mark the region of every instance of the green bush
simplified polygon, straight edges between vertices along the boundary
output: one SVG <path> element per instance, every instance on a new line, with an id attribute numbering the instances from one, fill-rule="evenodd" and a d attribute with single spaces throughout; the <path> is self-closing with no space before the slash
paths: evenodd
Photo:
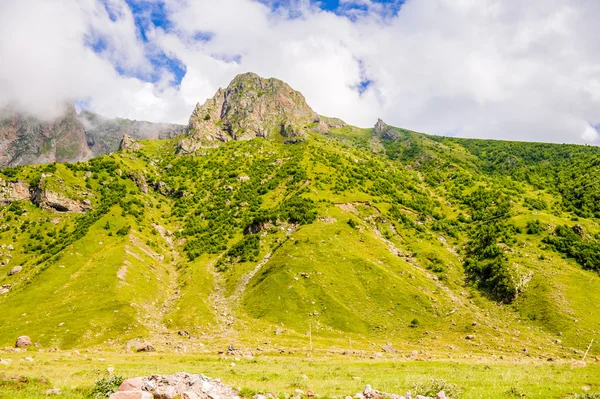
<path id="1" fill-rule="evenodd" d="M 117 391 L 119 387 L 124 380 L 124 378 L 116 375 L 111 375 L 113 376 L 106 377 L 96 381 L 91 393 L 89 396 L 94 399 L 107 398 Z"/>
<path id="2" fill-rule="evenodd" d="M 412 392 L 416 395 L 420 395 L 428 397 L 435 397 L 440 391 L 444 391 L 446 397 L 453 399 L 460 399 L 462 391 L 456 384 L 447 383 L 444 379 L 433 379 L 423 383 L 418 383 L 413 386 Z"/>

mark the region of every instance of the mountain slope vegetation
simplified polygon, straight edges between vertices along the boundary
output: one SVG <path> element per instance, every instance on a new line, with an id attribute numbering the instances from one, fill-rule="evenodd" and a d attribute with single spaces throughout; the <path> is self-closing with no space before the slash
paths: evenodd
<path id="1" fill-rule="evenodd" d="M 389 342 L 397 346 L 426 346 L 446 351 L 456 348 L 503 353 L 528 351 L 532 354 L 562 356 L 585 347 L 600 329 L 597 316 L 600 306 L 598 199 L 600 188 L 593 178 L 600 154 L 597 147 L 442 138 L 400 129 L 379 122 L 374 129 L 359 129 L 330 118 L 320 117 L 301 102 L 302 126 L 294 126 L 288 112 L 279 133 L 269 116 L 269 135 L 241 134 L 262 121 L 244 97 L 239 84 L 237 79 L 235 103 L 223 108 L 218 118 L 238 127 L 234 136 L 212 116 L 198 123 L 196 111 L 189 124 L 206 128 L 207 137 L 198 128 L 181 137 L 136 142 L 136 146 L 80 163 L 20 166 L 1 170 L 0 245 L 0 345 L 10 345 L 16 336 L 26 334 L 46 346 L 70 347 L 124 342 L 141 336 L 165 343 L 178 331 L 241 343 L 253 343 L 265 336 L 297 342 L 308 332 L 331 342 Z M 266 82 L 260 97 L 276 111 L 279 96 L 280 85 Z M 14 194 L 18 184 L 29 186 L 33 200 Z M 249 123 L 236 119 L 245 115 L 258 116 Z M 290 141 L 286 131 L 303 132 Z"/>

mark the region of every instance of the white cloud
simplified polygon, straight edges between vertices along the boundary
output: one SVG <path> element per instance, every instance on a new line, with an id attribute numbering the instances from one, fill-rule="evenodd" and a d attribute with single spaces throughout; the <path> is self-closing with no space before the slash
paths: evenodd
<path id="1" fill-rule="evenodd" d="M 113 19 L 98 0 L 3 0 L 0 9 L 0 103 L 16 99 L 26 108 L 45 113 L 64 98 L 88 98 L 94 110 L 112 116 L 185 123 L 196 102 L 202 102 L 237 74 L 248 71 L 283 79 L 302 92 L 318 113 L 339 117 L 359 126 L 372 126 L 378 117 L 394 125 L 437 134 L 452 133 L 463 136 L 561 142 L 598 143 L 598 132 L 590 126 L 600 123 L 600 25 L 600 3 L 590 0 L 407 0 L 396 16 L 371 0 L 344 0 L 341 8 L 349 17 L 323 11 L 303 0 L 295 0 L 273 12 L 266 4 L 251 0 L 165 0 L 170 20 L 170 31 L 156 29 L 146 32 L 150 42 L 144 44 L 138 36 L 132 14 L 122 0 L 107 0 Z M 154 84 L 116 74 L 114 65 L 143 77 L 152 70 L 146 55 L 159 50 L 181 61 L 188 71 L 177 89 L 169 86 L 171 74 L 160 70 L 162 79 Z M 106 49 L 98 55 L 85 46 L 85 39 L 96 35 L 106 41 Z M 361 95 L 357 87 L 364 78 L 373 81 Z M 210 36 L 210 40 L 196 40 L 199 34 Z"/>

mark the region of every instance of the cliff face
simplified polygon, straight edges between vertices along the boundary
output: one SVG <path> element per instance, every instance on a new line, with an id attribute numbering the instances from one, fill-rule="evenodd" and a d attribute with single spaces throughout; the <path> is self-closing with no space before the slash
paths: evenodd
<path id="1" fill-rule="evenodd" d="M 212 147 L 230 140 L 248 140 L 258 137 L 273 139 L 277 137 L 289 138 L 292 140 L 304 137 L 310 131 L 325 133 L 329 131 L 329 126 L 307 103 L 302 94 L 294 90 L 287 84 L 277 79 L 265 79 L 253 73 L 246 73 L 235 77 L 226 89 L 219 89 L 213 98 L 209 99 L 202 105 L 198 104 L 190 118 L 187 130 L 187 137 L 180 142 L 180 151 L 190 153 L 204 147 Z"/>
<path id="2" fill-rule="evenodd" d="M 67 107 L 63 116 L 51 121 L 44 121 L 22 113 L 7 109 L 0 112 L 0 167 L 20 165 L 35 163 L 71 162 L 89 159 L 93 155 L 87 144 L 84 127 L 78 120 L 75 109 L 72 105 Z"/>
<path id="3" fill-rule="evenodd" d="M 75 162 L 89 159 L 92 157 L 117 151 L 123 136 L 127 135 L 135 140 L 148 139 L 168 139 L 184 133 L 186 127 L 182 125 L 159 123 L 154 123 L 117 118 L 112 119 L 87 111 L 77 114 L 72 104 L 67 106 L 64 114 L 60 117 L 50 121 L 41 120 L 22 112 L 9 108 L 0 111 L 0 168 L 28 164 L 40 164 L 56 162 Z"/>

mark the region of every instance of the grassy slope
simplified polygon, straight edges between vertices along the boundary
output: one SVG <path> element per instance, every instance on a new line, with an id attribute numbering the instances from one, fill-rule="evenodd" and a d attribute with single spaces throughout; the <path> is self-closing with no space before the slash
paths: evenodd
<path id="1" fill-rule="evenodd" d="M 16 245 L 10 265 L 24 264 L 24 272 L 15 276 L 0 275 L 0 284 L 14 284 L 12 292 L 1 297 L 0 344 L 10 345 L 18 334 L 28 334 L 41 344 L 65 347 L 93 345 L 116 339 L 120 344 L 134 337 L 150 337 L 161 343 L 182 329 L 219 340 L 251 344 L 280 327 L 284 332 L 281 339 L 289 345 L 302 341 L 310 325 L 314 335 L 329 342 L 393 342 L 396 347 L 416 348 L 426 346 L 440 350 L 486 351 L 499 354 L 527 349 L 536 354 L 566 356 L 568 346 L 582 350 L 599 329 L 593 310 L 600 302 L 599 277 L 539 245 L 542 237 L 519 234 L 507 257 L 523 273 L 534 272 L 528 288 L 512 305 L 498 305 L 465 283 L 462 261 L 466 232 L 460 229 L 455 237 L 432 229 L 433 218 L 418 210 L 421 203 L 452 221 L 469 211 L 449 194 L 458 187 L 457 180 L 469 178 L 484 187 L 507 187 L 519 196 L 537 197 L 540 192 L 529 184 L 485 175 L 478 168 L 475 156 L 456 143 L 440 143 L 412 132 L 408 139 L 420 143 L 425 157 L 389 160 L 371 151 L 383 151 L 383 144 L 368 130 L 343 129 L 328 137 L 314 137 L 310 142 L 290 146 L 258 140 L 228 143 L 187 165 L 181 157 L 174 156 L 175 141 L 146 141 L 141 152 L 111 155 L 121 171 L 99 172 L 100 179 L 91 178 L 89 190 L 82 170 L 74 172 L 59 165 L 47 184 L 58 190 L 65 181 L 65 193 L 73 197 L 88 189 L 95 207 L 101 201 L 99 192 L 103 178 L 127 185 L 126 200 L 137 199 L 144 204 L 143 217 L 124 216 L 118 205 L 92 224 L 88 233 L 61 252 L 61 258 L 35 265 L 38 255 L 22 253 L 26 244 L 33 241 L 11 221 L 11 231 L 0 234 L 0 243 Z M 171 187 L 185 187 L 191 198 L 211 198 L 231 186 L 231 205 L 223 205 L 244 215 L 253 206 L 241 193 L 248 187 L 236 177 L 246 175 L 253 181 L 279 179 L 276 188 L 259 195 L 261 209 L 271 209 L 302 191 L 301 196 L 317 201 L 318 218 L 314 223 L 300 226 L 289 236 L 280 229 L 262 232 L 259 255 L 255 261 L 232 264 L 225 273 L 216 273 L 214 266 L 225 250 L 188 260 L 181 239 L 168 233 L 172 246 L 152 227 L 156 222 L 171 232 L 181 231 L 194 214 L 193 200 L 182 216 L 173 212 L 181 201 L 151 189 L 144 195 L 126 175 L 133 170 L 144 173 L 148 181 L 167 181 Z M 74 224 L 74 215 L 60 215 L 23 204 L 28 216 L 20 217 L 37 223 L 40 231 Z M 512 223 L 524 227 L 528 220 L 538 219 L 553 225 L 568 222 L 566 213 L 557 217 L 551 210 L 531 212 L 519 203 L 513 204 Z M 295 181 L 276 172 L 288 166 L 306 171 L 306 181 Z M 441 167 L 434 171 L 406 168 L 426 159 L 439 159 Z M 390 216 L 389 209 L 399 201 L 408 224 Z M 243 238 L 240 224 L 227 237 L 228 247 Z M 20 172 L 23 179 L 32 178 L 42 167 L 30 166 Z M 578 220 L 588 231 L 599 231 L 595 219 Z M 117 236 L 115 231 L 128 224 L 134 227 L 126 237 Z M 116 274 L 126 265 L 127 271 L 124 282 Z M 234 325 L 226 325 L 227 314 L 235 316 Z M 256 270 L 256 266 L 268 252 L 272 255 Z M 553 193 L 543 192 L 550 201 L 558 201 Z M 476 341 L 465 341 L 466 334 L 476 334 Z M 253 168 L 257 164 L 271 165 L 265 170 Z M 347 224 L 350 218 L 358 223 L 355 229 Z M 418 326 L 409 326 L 416 318 Z"/>

